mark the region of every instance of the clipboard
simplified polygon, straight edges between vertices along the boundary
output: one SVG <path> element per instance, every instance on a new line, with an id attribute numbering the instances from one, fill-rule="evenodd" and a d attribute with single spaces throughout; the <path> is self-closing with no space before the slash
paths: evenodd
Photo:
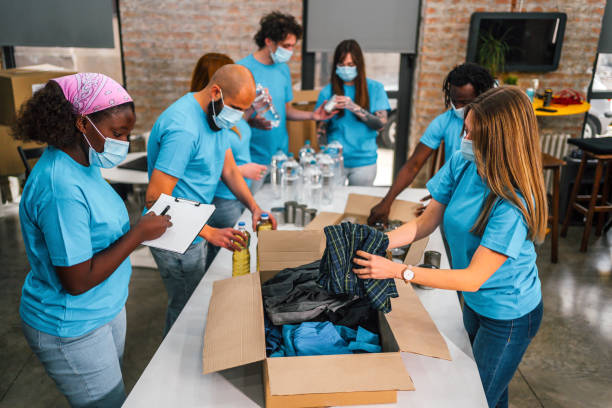
<path id="1" fill-rule="evenodd" d="M 181 198 L 173 197 L 162 193 L 155 203 L 147 213 L 152 211 L 159 215 L 168 207 L 166 214 L 171 216 L 172 225 L 163 235 L 156 239 L 143 242 L 142 244 L 148 246 L 175 252 L 183 255 L 204 226 L 215 210 L 215 206 Z"/>

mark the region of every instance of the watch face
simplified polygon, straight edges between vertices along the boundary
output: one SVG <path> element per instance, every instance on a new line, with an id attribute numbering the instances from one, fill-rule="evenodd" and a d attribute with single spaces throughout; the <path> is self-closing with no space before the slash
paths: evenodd
<path id="1" fill-rule="evenodd" d="M 413 279 L 414 275 L 414 273 L 411 269 L 407 268 L 404 270 L 403 275 L 404 280 L 408 281 Z"/>

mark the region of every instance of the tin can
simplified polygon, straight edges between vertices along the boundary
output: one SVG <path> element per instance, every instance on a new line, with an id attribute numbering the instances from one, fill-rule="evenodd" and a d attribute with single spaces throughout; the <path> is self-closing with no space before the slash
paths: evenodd
<path id="1" fill-rule="evenodd" d="M 316 216 L 317 210 L 313 208 L 309 208 L 305 210 L 304 215 L 304 226 L 307 226 Z"/>
<path id="2" fill-rule="evenodd" d="M 291 224 L 295 223 L 295 211 L 297 206 L 297 202 L 295 201 L 289 201 L 284 203 L 285 215 L 284 219 L 287 224 Z"/>
<path id="3" fill-rule="evenodd" d="M 441 255 L 439 252 L 435 251 L 426 251 L 424 254 L 424 264 L 426 265 L 430 265 L 434 267 L 440 269 Z"/>
<path id="4" fill-rule="evenodd" d="M 300 204 L 295 207 L 295 225 L 299 227 L 303 227 L 304 225 L 304 216 L 306 208 L 306 205 Z"/>
<path id="5" fill-rule="evenodd" d="M 270 210 L 270 212 L 277 221 L 278 224 L 280 225 L 285 223 L 285 208 L 283 207 L 275 207 Z"/>
<path id="6" fill-rule="evenodd" d="M 546 107 L 551 105 L 552 101 L 552 93 L 553 95 L 552 89 L 548 88 L 546 88 L 544 93 L 543 106 Z"/>

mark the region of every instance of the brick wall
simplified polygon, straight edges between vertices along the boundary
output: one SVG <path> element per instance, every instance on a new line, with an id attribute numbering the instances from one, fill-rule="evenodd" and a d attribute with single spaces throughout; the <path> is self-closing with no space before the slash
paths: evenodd
<path id="1" fill-rule="evenodd" d="M 192 71 L 200 56 L 208 52 L 218 52 L 225 53 L 235 60 L 241 59 L 257 49 L 253 37 L 259 26 L 259 20 L 266 13 L 276 10 L 292 14 L 302 22 L 302 0 L 261 0 L 250 2 L 235 0 L 121 0 L 120 5 L 124 56 L 127 87 L 135 102 L 137 110 L 136 132 L 150 130 L 159 114 L 173 102 L 188 91 Z M 299 80 L 301 60 L 299 43 L 290 66 L 295 83 Z"/>
<path id="2" fill-rule="evenodd" d="M 525 7 L 521 10 L 517 9 L 518 0 L 422 0 L 419 46 L 414 82 L 415 86 L 412 103 L 412 123 L 410 131 L 410 148 L 414 147 L 430 122 L 444 110 L 443 95 L 441 88 L 444 77 L 456 65 L 464 61 L 466 55 L 471 13 L 479 11 L 500 12 L 516 11 L 535 12 L 566 12 L 567 20 L 561 57 L 558 70 L 548 73 L 512 73 L 520 78 L 518 85 L 524 88 L 528 87 L 532 78 L 540 78 L 540 88 L 550 87 L 557 91 L 566 88 L 573 88 L 585 94 L 591 78 L 605 4 L 606 0 L 552 0 L 524 1 Z M 571 117 L 557 118 L 538 118 L 542 133 L 568 133 L 578 137 L 582 126 L 584 115 L 576 115 Z M 421 184 L 426 172 L 422 172 L 416 184 Z"/>

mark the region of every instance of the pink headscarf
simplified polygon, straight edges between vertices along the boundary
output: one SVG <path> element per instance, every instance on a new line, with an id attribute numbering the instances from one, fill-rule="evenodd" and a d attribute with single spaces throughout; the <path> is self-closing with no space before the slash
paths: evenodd
<path id="1" fill-rule="evenodd" d="M 103 74 L 95 73 L 77 73 L 77 74 L 60 77 L 52 80 L 59 84 L 67 100 L 72 104 L 79 114 L 86 115 L 128 102 L 132 102 L 132 99 L 125 89 L 113 79 Z"/>

